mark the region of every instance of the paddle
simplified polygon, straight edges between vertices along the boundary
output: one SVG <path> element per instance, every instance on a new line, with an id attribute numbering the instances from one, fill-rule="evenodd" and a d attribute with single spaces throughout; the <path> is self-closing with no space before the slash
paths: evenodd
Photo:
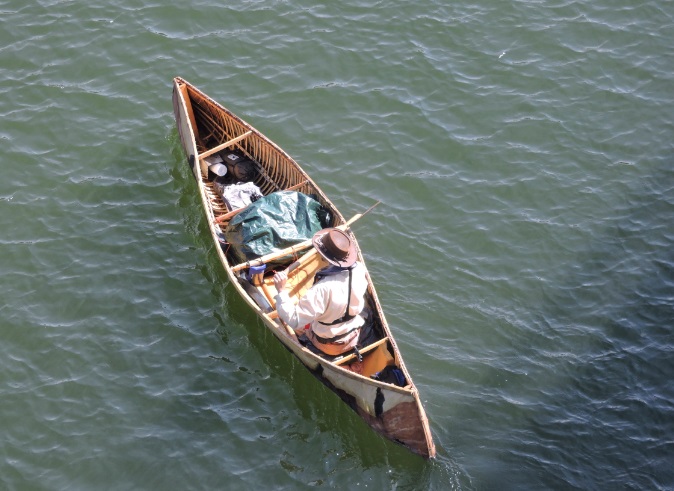
<path id="1" fill-rule="evenodd" d="M 300 243 L 282 250 L 265 255 L 257 259 L 236 265 L 231 268 L 233 272 L 236 272 L 254 266 L 259 266 L 279 258 L 290 255 L 313 246 L 312 239 L 309 239 Z M 355 215 L 345 223 L 336 227 L 341 230 L 346 230 L 350 225 L 368 213 L 378 205 L 381 201 L 378 201 L 364 212 Z M 311 254 L 315 253 L 315 249 L 310 253 Z"/>

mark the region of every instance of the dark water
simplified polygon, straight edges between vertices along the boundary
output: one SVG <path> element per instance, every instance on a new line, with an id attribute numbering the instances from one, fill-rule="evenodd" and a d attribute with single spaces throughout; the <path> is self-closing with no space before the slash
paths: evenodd
<path id="1" fill-rule="evenodd" d="M 308 487 L 353 489 L 674 489 L 674 340 L 674 90 L 674 2 L 493 2 L 449 5 L 444 2 L 342 2 L 320 5 L 305 1 L 164 4 L 126 0 L 96 2 L 11 0 L 0 5 L 0 137 L 4 176 L 0 182 L 1 247 L 0 332 L 0 480 L 2 489 L 294 489 Z M 376 435 L 281 348 L 236 294 L 216 258 L 175 131 L 170 98 L 171 79 L 180 74 L 268 135 L 301 163 L 348 218 L 379 199 L 383 203 L 355 228 L 393 331 L 424 401 L 440 455 L 428 463 Z"/>

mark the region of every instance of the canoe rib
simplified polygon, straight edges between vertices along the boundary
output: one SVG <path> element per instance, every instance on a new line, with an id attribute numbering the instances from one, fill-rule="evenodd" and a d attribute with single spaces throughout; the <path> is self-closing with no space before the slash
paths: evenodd
<path id="1" fill-rule="evenodd" d="M 275 290 L 270 279 L 257 288 L 247 281 L 246 267 L 237 267 L 220 243 L 224 225 L 216 219 L 231 213 L 210 182 L 203 157 L 217 152 L 218 147 L 236 148 L 256 163 L 259 172 L 255 183 L 264 195 L 293 187 L 299 191 L 313 196 L 331 213 L 333 226 L 349 227 L 346 220 L 324 193 L 295 161 L 279 147 L 251 126 L 183 79 L 174 79 L 173 106 L 181 142 L 198 185 L 203 207 L 218 256 L 234 287 L 279 341 L 293 354 L 322 382 L 341 398 L 377 432 L 426 458 L 435 457 L 435 449 L 426 415 L 413 382 L 390 330 L 370 276 L 367 271 L 368 287 L 366 297 L 369 315 L 380 340 L 363 349 L 363 361 L 357 363 L 352 353 L 334 361 L 313 352 L 300 343 L 292 330 L 274 315 L 272 304 Z M 375 380 L 369 376 L 391 363 L 401 370 L 407 382 L 405 388 Z M 292 296 L 299 298 L 314 279 L 302 278 L 302 284 L 293 290 Z M 354 236 L 359 261 L 365 264 L 357 241 Z M 306 276 L 315 273 L 298 271 Z"/>

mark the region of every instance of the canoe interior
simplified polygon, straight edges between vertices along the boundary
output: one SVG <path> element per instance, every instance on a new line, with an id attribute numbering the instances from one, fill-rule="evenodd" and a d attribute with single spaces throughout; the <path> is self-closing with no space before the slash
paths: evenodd
<path id="1" fill-rule="evenodd" d="M 276 293 L 269 269 L 253 286 L 247 268 L 237 262 L 223 241 L 223 233 L 235 210 L 230 210 L 216 191 L 205 160 L 201 157 L 231 142 L 222 152 L 239 151 L 254 162 L 257 170 L 254 182 L 264 195 L 290 189 L 312 196 L 330 212 L 331 226 L 345 225 L 346 220 L 318 186 L 290 156 L 250 125 L 181 78 L 175 78 L 173 104 L 181 141 L 202 195 L 202 201 L 214 240 L 219 245 L 218 254 L 235 287 L 282 343 L 304 363 L 314 374 L 362 417 L 375 430 L 426 458 L 434 457 L 435 451 L 426 416 L 417 392 L 390 331 L 369 274 L 366 298 L 368 315 L 377 338 L 358 353 L 351 353 L 335 358 L 322 356 L 301 345 L 294 333 L 277 318 L 273 306 Z M 312 284 L 314 274 L 327 265 L 318 254 L 309 254 L 306 248 L 274 261 L 274 270 L 282 269 L 299 260 L 302 265 L 289 274 L 290 298 L 299 299 Z M 404 387 L 372 380 L 371 376 L 388 366 L 393 365 L 401 370 L 407 380 Z M 358 260 L 364 263 L 357 241 L 352 233 L 358 252 Z"/>

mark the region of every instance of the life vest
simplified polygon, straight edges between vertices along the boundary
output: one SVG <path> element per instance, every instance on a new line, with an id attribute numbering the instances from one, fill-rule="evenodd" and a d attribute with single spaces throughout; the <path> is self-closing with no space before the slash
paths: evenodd
<path id="1" fill-rule="evenodd" d="M 350 315 L 349 313 L 351 296 L 352 282 L 353 269 L 357 263 L 355 263 L 348 268 L 343 268 L 335 266 L 330 267 L 318 272 L 315 276 L 315 281 L 319 281 L 325 277 L 335 275 L 340 273 L 347 269 L 349 273 L 348 279 L 347 302 L 344 315 L 337 319 L 329 323 L 318 321 L 321 324 L 327 326 L 331 326 L 343 323 L 355 318 L 355 315 Z M 346 336 L 354 330 L 350 330 L 343 334 L 334 337 L 325 342 L 333 342 Z M 319 340 L 324 343 L 322 340 L 327 338 L 320 338 Z"/>

